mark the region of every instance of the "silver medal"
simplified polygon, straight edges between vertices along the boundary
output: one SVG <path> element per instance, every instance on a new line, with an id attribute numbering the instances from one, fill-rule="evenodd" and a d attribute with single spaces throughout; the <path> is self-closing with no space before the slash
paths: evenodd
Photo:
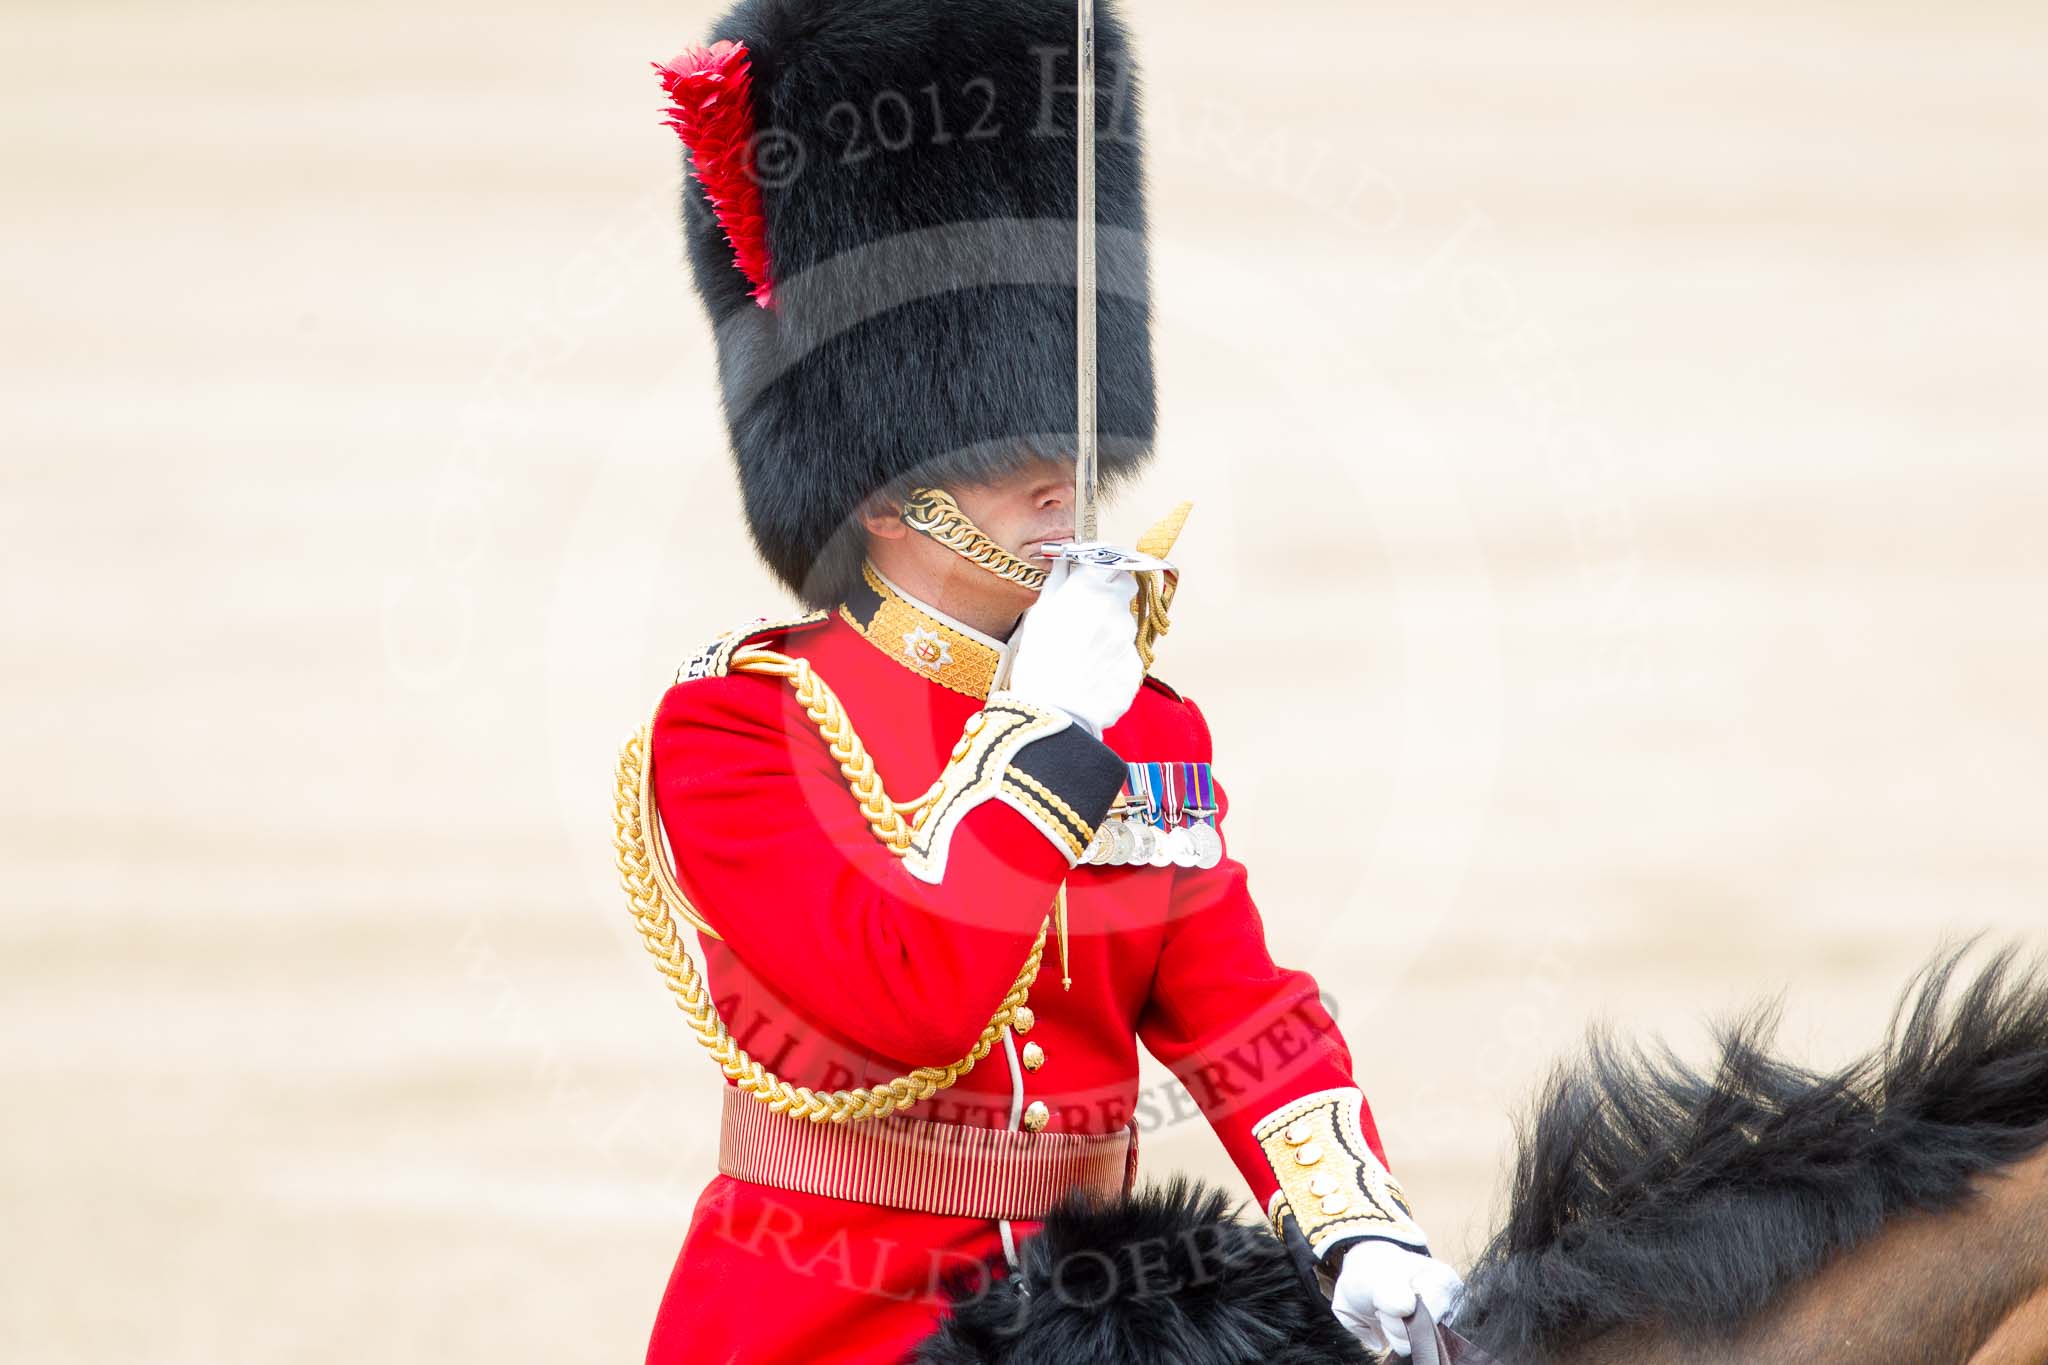
<path id="1" fill-rule="evenodd" d="M 1185 867 L 1193 866 L 1192 848 L 1185 828 L 1186 766 L 1179 763 L 1162 763 L 1159 793 L 1161 821 L 1164 832 L 1162 841 L 1168 866 Z"/>
<path id="2" fill-rule="evenodd" d="M 1190 840 L 1196 855 L 1195 866 L 1206 869 L 1215 867 L 1220 863 L 1223 852 L 1221 836 L 1211 824 L 1198 823 L 1190 827 Z"/>
<path id="3" fill-rule="evenodd" d="M 1143 865 L 1149 863 L 1158 843 L 1156 834 L 1150 825 L 1139 821 L 1134 821 L 1126 825 L 1131 835 L 1131 844 L 1126 854 L 1125 862 L 1130 865 Z"/>
<path id="4" fill-rule="evenodd" d="M 1153 840 L 1146 860 L 1152 867 L 1164 867 L 1172 865 L 1171 830 L 1152 829 Z"/>

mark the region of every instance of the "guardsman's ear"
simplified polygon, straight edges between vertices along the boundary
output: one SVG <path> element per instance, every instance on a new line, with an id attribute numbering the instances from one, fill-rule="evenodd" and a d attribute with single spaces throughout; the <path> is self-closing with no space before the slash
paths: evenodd
<path id="1" fill-rule="evenodd" d="M 886 540 L 902 539 L 909 534 L 909 527 L 901 520 L 902 498 L 889 496 L 886 492 L 879 492 L 866 497 L 860 505 L 859 514 L 864 529 L 869 535 Z"/>

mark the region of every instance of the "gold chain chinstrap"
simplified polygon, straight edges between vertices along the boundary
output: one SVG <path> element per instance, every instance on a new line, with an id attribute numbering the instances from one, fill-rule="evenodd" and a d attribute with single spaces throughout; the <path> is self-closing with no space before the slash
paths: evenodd
<path id="1" fill-rule="evenodd" d="M 906 525 L 951 550 L 982 569 L 1032 590 L 1044 589 L 1049 571 L 1019 558 L 983 533 L 945 490 L 927 487 L 914 489 L 904 504 L 899 517 Z"/>
<path id="2" fill-rule="evenodd" d="M 1039 971 L 1052 916 L 1042 923 L 1023 965 L 997 1009 L 966 1055 L 947 1065 L 921 1067 L 878 1086 L 820 1092 L 782 1080 L 757 1062 L 732 1038 L 671 914 L 671 907 L 700 932 L 719 937 L 683 894 L 666 862 L 651 785 L 652 720 L 622 748 L 616 772 L 615 815 L 616 864 L 642 939 L 700 1043 L 741 1091 L 793 1118 L 836 1124 L 881 1117 L 913 1105 L 953 1085 L 989 1053 L 1024 1003 Z M 893 802 L 836 696 L 805 660 L 754 646 L 735 653 L 727 669 L 784 678 L 827 743 L 876 837 L 900 857 L 908 848 L 913 833 L 938 784 L 912 802 Z"/>

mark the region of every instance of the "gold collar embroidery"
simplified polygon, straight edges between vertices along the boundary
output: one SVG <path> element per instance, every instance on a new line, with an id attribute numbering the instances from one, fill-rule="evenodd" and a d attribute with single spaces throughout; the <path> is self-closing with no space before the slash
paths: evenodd
<path id="1" fill-rule="evenodd" d="M 882 652 L 904 668 L 942 686 L 980 701 L 987 699 L 1009 658 L 1010 647 L 929 607 L 890 583 L 870 564 L 863 564 L 863 580 L 840 606 L 837 613 Z"/>

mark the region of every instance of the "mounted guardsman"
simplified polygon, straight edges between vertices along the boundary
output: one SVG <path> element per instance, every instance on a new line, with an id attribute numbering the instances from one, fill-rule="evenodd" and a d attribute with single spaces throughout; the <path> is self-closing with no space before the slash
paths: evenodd
<path id="1" fill-rule="evenodd" d="M 1173 592 L 1171 521 L 1127 552 L 1094 540 L 1095 481 L 1114 484 L 1151 454 L 1155 412 L 1141 151 L 1130 43 L 1106 1 L 1012 0 L 744 0 L 660 75 L 688 155 L 684 220 L 692 273 L 715 329 L 726 419 L 754 540 L 806 612 L 732 630 L 688 661 L 620 765 L 618 841 L 636 916 L 692 1025 L 725 1072 L 718 1170 L 700 1198 L 651 1335 L 650 1362 L 899 1361 L 930 1332 L 962 1274 L 1004 1271 L 1062 1195 L 1127 1191 L 1136 1169 L 1139 1041 L 1183 1080 L 1302 1267 L 1332 1275 L 1337 1317 L 1369 1343 L 1423 1299 L 1440 1313 L 1459 1281 L 1432 1258 L 1383 1150 L 1346 1046 L 1308 973 L 1276 966 L 1224 828 L 1228 805 L 1201 710 L 1146 671 Z M 678 916 L 702 937 L 702 974 L 687 953 Z"/>

